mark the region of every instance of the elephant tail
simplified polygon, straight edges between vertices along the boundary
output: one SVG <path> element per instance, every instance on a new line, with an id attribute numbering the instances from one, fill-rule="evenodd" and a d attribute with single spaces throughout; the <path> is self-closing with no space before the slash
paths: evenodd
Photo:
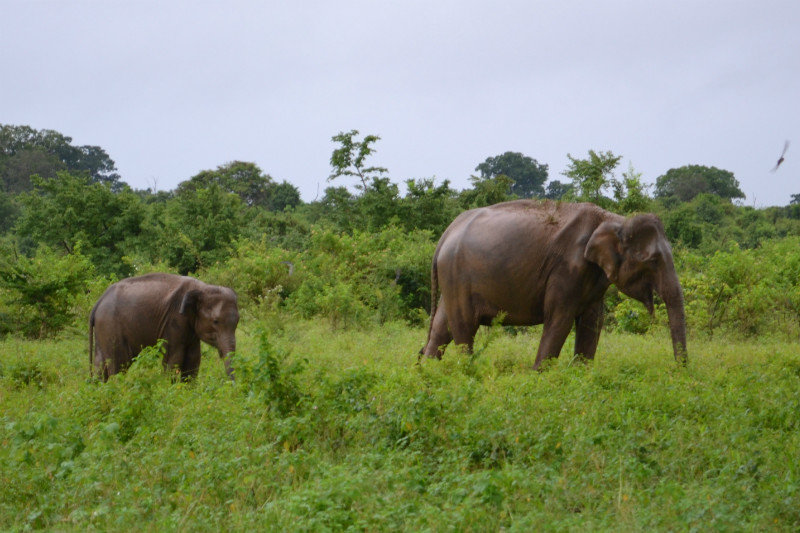
<path id="1" fill-rule="evenodd" d="M 97 305 L 92 308 L 89 319 L 89 362 L 90 378 L 93 378 L 93 369 L 94 347 L 94 335 L 95 317 L 95 313 Z"/>
<path id="2" fill-rule="evenodd" d="M 434 319 L 438 304 L 438 261 L 439 247 L 438 245 L 433 257 L 431 271 L 431 302 L 430 321 L 428 338 L 430 338 L 432 331 Z"/>

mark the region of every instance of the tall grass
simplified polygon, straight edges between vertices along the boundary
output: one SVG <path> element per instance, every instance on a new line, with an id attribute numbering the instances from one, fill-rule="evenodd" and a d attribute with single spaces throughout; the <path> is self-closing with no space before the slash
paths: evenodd
<path id="1" fill-rule="evenodd" d="M 361 330 L 332 331 L 328 323 L 290 322 L 266 335 L 250 321 L 239 330 L 238 381 L 230 384 L 213 349 L 205 353 L 198 381 L 188 384 L 175 383 L 161 372 L 157 351 L 146 351 L 128 372 L 102 384 L 89 381 L 85 337 L 73 331 L 57 341 L 26 341 L 9 338 L 0 343 L 0 529 L 275 530 L 537 530 L 541 529 L 622 530 L 797 530 L 800 526 L 800 359 L 796 344 L 777 340 L 737 341 L 693 339 L 686 369 L 673 363 L 667 332 L 659 328 L 646 336 L 604 333 L 595 362 L 584 363 L 571 359 L 569 341 L 561 357 L 541 373 L 530 371 L 539 337 L 538 328 L 512 335 L 501 329 L 481 332 L 477 344 L 491 340 L 475 359 L 450 347 L 442 361 L 416 359 L 426 331 L 391 322 Z"/>

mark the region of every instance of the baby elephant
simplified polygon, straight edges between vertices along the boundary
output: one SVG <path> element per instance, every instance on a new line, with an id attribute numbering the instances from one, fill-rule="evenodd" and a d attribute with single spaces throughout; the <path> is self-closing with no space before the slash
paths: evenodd
<path id="1" fill-rule="evenodd" d="M 233 380 L 233 370 L 229 356 L 236 348 L 235 332 L 239 319 L 236 293 L 230 288 L 207 284 L 194 278 L 163 273 L 154 273 L 136 277 L 124 279 L 110 286 L 99 299 L 91 311 L 89 323 L 89 349 L 90 363 L 105 382 L 109 376 L 126 369 L 142 348 L 153 345 L 160 339 L 166 340 L 166 351 L 163 362 L 166 369 L 179 368 L 182 381 L 197 376 L 201 359 L 200 340 L 210 344 L 218 349 L 229 377 Z"/>

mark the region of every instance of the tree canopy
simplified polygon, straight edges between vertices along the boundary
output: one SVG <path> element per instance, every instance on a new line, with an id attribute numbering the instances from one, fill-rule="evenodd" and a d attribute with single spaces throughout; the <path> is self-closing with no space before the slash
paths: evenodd
<path id="1" fill-rule="evenodd" d="M 574 191 L 574 186 L 571 184 L 562 182 L 558 180 L 553 180 L 547 183 L 547 187 L 544 196 L 544 198 L 552 200 L 561 200 L 569 197 Z"/>
<path id="2" fill-rule="evenodd" d="M 188 180 L 180 183 L 177 188 L 178 195 L 215 185 L 219 187 L 222 191 L 238 195 L 245 205 L 264 207 L 273 211 L 281 211 L 288 207 L 294 207 L 300 203 L 300 197 L 298 189 L 285 181 L 279 184 L 274 181 L 272 177 L 264 173 L 256 164 L 251 162 L 234 161 L 219 166 L 214 170 L 206 170 L 202 171 Z"/>
<path id="3" fill-rule="evenodd" d="M 330 162 L 333 171 L 328 179 L 332 180 L 342 176 L 359 177 L 361 190 L 366 190 L 371 180 L 379 177 L 388 172 L 386 168 L 375 166 L 366 166 L 365 159 L 376 151 L 371 145 L 381 139 L 376 135 L 367 135 L 360 141 L 353 139 L 360 134 L 358 130 L 351 130 L 347 133 L 342 132 L 332 137 L 332 140 L 341 145 L 333 151 Z"/>
<path id="4" fill-rule="evenodd" d="M 77 176 L 62 170 L 54 179 L 33 178 L 33 190 L 20 195 L 21 214 L 16 227 L 18 234 L 33 243 L 46 244 L 73 255 L 82 246 L 83 254 L 88 256 L 102 273 L 130 274 L 130 269 L 122 259 L 126 252 L 126 246 L 139 236 L 144 216 L 144 209 L 136 195 L 128 189 L 115 193 L 109 184 L 92 182 L 88 176 Z"/>
<path id="5" fill-rule="evenodd" d="M 739 187 L 739 183 L 732 172 L 716 168 L 699 165 L 688 165 L 668 170 L 664 175 L 657 177 L 654 194 L 656 198 L 664 199 L 674 197 L 683 202 L 688 202 L 700 194 L 705 193 L 714 194 L 729 201 L 738 198 L 746 198 L 744 194 Z"/>
<path id="6" fill-rule="evenodd" d="M 572 180 L 572 184 L 576 199 L 593 202 L 604 207 L 609 207 L 612 203 L 603 193 L 614 184 L 613 172 L 619 163 L 621 156 L 615 156 L 611 151 L 601 152 L 589 150 L 587 159 L 578 159 L 569 154 L 567 156 L 570 162 L 563 174 Z"/>
<path id="7" fill-rule="evenodd" d="M 755 250 L 769 245 L 772 239 L 800 237 L 800 194 L 787 206 L 762 209 L 736 205 L 729 200 L 742 194 L 731 172 L 692 165 L 667 172 L 655 197 L 643 176 L 631 166 L 615 177 L 621 156 L 590 150 L 584 159 L 568 155 L 567 182 L 551 181 L 543 188 L 547 167 L 513 151 L 486 160 L 464 190 L 453 190 L 450 181 L 431 178 L 393 180 L 385 169 L 372 164 L 378 135 L 359 136 L 356 129 L 337 135 L 331 162 L 334 177 L 357 177 L 357 183 L 328 187 L 321 199 L 304 203 L 291 183 L 278 183 L 253 162 L 233 161 L 195 174 L 170 191 L 132 190 L 121 182 L 98 181 L 88 170 L 69 170 L 77 164 L 57 151 L 68 150 L 69 138 L 55 132 L 6 127 L 1 161 L 6 172 L 0 194 L 0 335 L 19 330 L 33 336 L 51 333 L 62 327 L 93 285 L 115 278 L 159 270 L 226 280 L 263 313 L 271 313 L 281 304 L 305 316 L 324 315 L 355 322 L 372 310 L 383 320 L 405 319 L 421 323 L 420 309 L 430 304 L 430 259 L 439 237 L 463 210 L 495 204 L 528 193 L 515 191 L 515 166 L 540 173 L 525 183 L 539 187 L 536 194 L 563 201 L 589 201 L 620 214 L 655 212 L 661 219 L 678 261 L 688 253 L 713 259 L 720 252 Z M 694 297 L 709 298 L 713 305 L 727 294 L 706 291 L 700 278 Z M 796 280 L 797 265 L 785 265 L 786 276 Z M 705 192 L 681 195 L 687 183 Z M 5 181 L 11 174 L 23 180 Z M 627 310 L 617 320 L 629 320 Z M 800 295 L 786 304 L 796 306 Z M 714 316 L 705 321 L 713 327 Z"/>
<path id="8" fill-rule="evenodd" d="M 92 182 L 107 183 L 116 191 L 120 190 L 124 185 L 121 181 L 114 162 L 100 146 L 72 146 L 72 138 L 52 130 L 36 130 L 28 126 L 0 125 L 0 178 L 6 191 L 16 193 L 27 191 L 33 187 L 30 181 L 30 175 L 39 175 L 45 178 L 53 178 L 59 170 L 67 170 L 73 175 L 87 175 Z"/>
<path id="9" fill-rule="evenodd" d="M 332 177 L 357 177 L 356 189 L 344 185 L 326 188 L 323 198 L 304 204 L 296 187 L 285 181 L 279 183 L 253 162 L 233 161 L 197 173 L 170 191 L 131 190 L 122 182 L 92 177 L 114 164 L 100 147 L 72 147 L 70 138 L 52 130 L 38 131 L 26 126 L 1 126 L 0 131 L 0 164 L 4 173 L 0 195 L 0 242 L 27 255 L 44 245 L 58 253 L 86 257 L 99 275 L 126 275 L 147 264 L 186 273 L 226 263 L 240 242 L 255 239 L 301 251 L 319 229 L 345 235 L 370 234 L 393 228 L 404 233 L 427 232 L 434 240 L 461 211 L 531 194 L 557 200 L 594 202 L 617 213 L 655 212 L 663 219 L 668 236 L 677 245 L 708 252 L 734 244 L 750 248 L 773 236 L 800 234 L 800 194 L 786 207 L 750 211 L 730 203 L 730 199 L 743 196 L 731 171 L 693 165 L 672 169 L 657 181 L 654 196 L 642 175 L 631 166 L 618 177 L 614 177 L 622 156 L 590 149 L 586 158 L 568 156 L 567 182 L 546 181 L 548 166 L 515 151 L 487 158 L 464 190 L 453 190 L 449 181 L 430 178 L 393 180 L 385 168 L 372 164 L 379 135 L 360 135 L 356 129 L 337 134 L 331 158 Z M 106 164 L 92 164 L 95 170 L 69 170 L 80 165 L 74 150 L 95 155 Z"/>
<path id="10" fill-rule="evenodd" d="M 510 193 L 522 198 L 541 197 L 545 196 L 545 190 L 543 186 L 548 177 L 548 165 L 539 163 L 534 159 L 517 152 L 508 151 L 500 155 L 486 158 L 484 162 L 478 165 L 475 170 L 480 172 L 480 177 L 484 179 L 505 175 L 514 182 L 510 185 Z"/>

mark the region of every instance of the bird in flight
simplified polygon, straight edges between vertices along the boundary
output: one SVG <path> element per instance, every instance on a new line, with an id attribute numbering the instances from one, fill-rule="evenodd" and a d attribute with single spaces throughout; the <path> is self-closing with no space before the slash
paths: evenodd
<path id="1" fill-rule="evenodd" d="M 775 166 L 772 170 L 772 172 L 775 172 L 782 163 L 783 163 L 785 154 L 787 150 L 789 145 L 789 141 L 787 140 L 786 139 L 785 144 L 782 153 Z"/>

